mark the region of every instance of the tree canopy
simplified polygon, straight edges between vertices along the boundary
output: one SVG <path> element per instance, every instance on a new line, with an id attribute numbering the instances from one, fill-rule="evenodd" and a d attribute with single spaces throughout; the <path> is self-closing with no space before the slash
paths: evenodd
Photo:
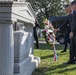
<path id="1" fill-rule="evenodd" d="M 69 3 L 69 0 L 28 0 L 26 1 L 30 2 L 33 8 L 36 13 L 37 18 L 41 24 L 43 18 L 47 18 L 48 20 L 49 17 L 60 16 L 61 16 L 65 14 L 63 6 L 65 3 Z"/>

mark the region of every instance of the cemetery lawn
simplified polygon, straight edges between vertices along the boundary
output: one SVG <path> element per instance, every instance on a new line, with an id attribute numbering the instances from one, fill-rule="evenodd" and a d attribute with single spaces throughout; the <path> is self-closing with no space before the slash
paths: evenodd
<path id="1" fill-rule="evenodd" d="M 67 62 L 69 59 L 69 47 L 67 51 L 68 52 L 62 53 L 60 52 L 63 50 L 64 46 L 62 45 L 57 44 L 56 47 L 58 56 L 58 60 L 56 61 L 57 62 L 53 61 L 53 57 L 54 53 L 53 52 L 53 48 L 52 47 L 47 45 L 48 44 L 39 44 L 40 48 L 38 49 L 35 48 L 34 56 L 35 54 L 35 56 L 39 56 L 41 59 L 41 63 L 38 68 L 34 71 L 32 75 L 76 75 L 76 64 L 68 65 L 70 64 L 66 64 L 63 62 Z"/>
<path id="2" fill-rule="evenodd" d="M 46 40 L 44 38 L 40 38 L 37 40 L 44 41 Z"/>

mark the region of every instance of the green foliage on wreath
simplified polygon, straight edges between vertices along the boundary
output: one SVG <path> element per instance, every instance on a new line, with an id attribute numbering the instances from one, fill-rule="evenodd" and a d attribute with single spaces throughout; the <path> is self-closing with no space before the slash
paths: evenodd
<path id="1" fill-rule="evenodd" d="M 44 32 L 42 32 L 44 38 L 47 44 L 52 46 L 53 45 L 49 43 L 47 39 L 46 33 Z"/>

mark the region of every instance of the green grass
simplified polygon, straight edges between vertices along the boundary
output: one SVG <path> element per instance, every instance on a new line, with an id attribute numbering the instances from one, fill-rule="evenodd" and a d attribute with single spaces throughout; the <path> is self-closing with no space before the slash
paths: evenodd
<path id="1" fill-rule="evenodd" d="M 40 38 L 37 40 L 45 41 L 45 39 L 44 38 Z"/>
<path id="2" fill-rule="evenodd" d="M 66 63 L 69 59 L 69 47 L 67 51 L 68 52 L 62 53 L 60 53 L 64 46 L 62 45 L 56 45 L 57 52 L 58 56 L 58 60 L 55 62 L 53 61 L 53 57 L 54 53 L 53 52 L 53 48 L 52 47 L 47 45 L 48 44 L 40 44 L 40 49 L 36 49 L 35 47 L 35 50 L 34 55 L 37 56 L 39 56 L 41 59 L 41 64 L 39 66 L 32 75 L 76 75 L 76 64 L 71 65 L 67 64 L 64 64 L 65 61 Z"/>

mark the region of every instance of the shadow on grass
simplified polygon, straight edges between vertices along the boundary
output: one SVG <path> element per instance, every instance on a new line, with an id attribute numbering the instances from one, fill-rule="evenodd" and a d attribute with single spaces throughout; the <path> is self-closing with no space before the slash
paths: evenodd
<path id="1" fill-rule="evenodd" d="M 70 72 L 71 71 L 76 70 L 76 67 L 72 67 L 74 68 L 67 69 L 67 68 L 64 70 L 58 71 L 58 73 L 61 73 L 59 74 L 66 72 L 66 71 Z"/>
<path id="2" fill-rule="evenodd" d="M 51 58 L 55 55 L 49 55 L 45 56 L 41 56 L 40 58 L 42 59 Z"/>
<path id="3" fill-rule="evenodd" d="M 58 64 L 60 65 L 55 66 L 57 65 L 53 66 L 47 67 L 41 67 L 35 70 L 36 71 L 32 74 L 35 75 L 35 73 L 38 73 L 36 75 L 52 75 L 56 73 L 58 74 L 56 75 L 61 74 L 63 73 L 64 75 L 64 72 L 68 72 L 67 73 L 71 71 L 76 70 L 76 67 L 70 68 L 68 68 L 66 67 L 70 65 L 64 64 Z M 65 68 L 65 69 L 64 70 L 64 68 Z M 57 70 L 58 69 L 60 70 Z"/>
<path id="4" fill-rule="evenodd" d="M 52 70 L 51 71 L 56 69 L 58 69 L 56 68 L 61 69 L 65 68 L 70 65 L 67 64 L 58 64 L 60 65 L 56 65 L 51 67 L 46 70 L 48 71 Z"/>
<path id="5" fill-rule="evenodd" d="M 41 51 L 38 51 L 42 53 L 42 55 L 40 55 L 41 59 L 43 59 L 43 60 L 45 59 L 48 60 L 48 61 L 42 61 L 45 62 L 45 63 L 41 64 L 41 66 L 39 68 L 35 70 L 35 72 L 33 73 L 33 75 L 56 75 L 57 74 L 58 75 L 58 74 L 61 75 L 62 74 L 62 75 L 69 75 L 69 72 L 73 71 L 73 70 L 76 70 L 76 67 L 75 66 L 74 67 L 69 67 L 70 65 L 67 64 L 60 64 L 60 63 L 63 63 L 62 59 L 60 59 L 62 61 L 58 62 L 55 64 L 55 63 L 50 63 L 50 65 L 48 64 L 49 60 L 47 58 L 52 58 L 54 56 L 54 54 L 50 53 L 49 52 L 53 52 L 49 50 L 53 50 L 52 46 L 46 44 L 45 43 L 41 43 L 39 44 L 40 47 L 38 50 L 41 50 Z M 59 57 L 62 57 L 63 54 L 63 57 L 65 58 L 65 55 L 69 52 L 66 52 L 66 53 L 60 53 L 60 51 L 59 50 L 63 50 L 64 47 L 64 45 L 56 44 L 56 48 L 58 51 L 57 52 L 59 52 L 57 53 Z M 69 47 L 68 48 L 69 49 Z M 46 50 L 44 51 L 44 50 Z M 47 63 L 45 64 L 45 63 Z M 42 51 L 42 52 L 41 51 Z M 49 51 L 49 52 L 48 52 Z M 50 54 L 51 54 L 51 55 Z M 67 58 L 67 57 L 66 57 Z M 64 60 L 65 61 L 65 60 Z M 75 72 L 76 73 L 76 72 Z M 67 73 L 67 74 L 66 74 Z M 75 75 L 75 74 L 74 75 Z"/>
<path id="6" fill-rule="evenodd" d="M 39 43 L 39 50 L 42 50 L 40 49 L 44 50 L 48 49 L 49 50 L 53 50 L 53 49 L 52 45 L 49 45 L 45 43 Z M 64 46 L 65 45 L 57 44 L 56 45 L 56 49 L 59 50 L 63 50 Z M 34 46 L 36 46 L 35 43 Z M 36 50 L 36 47 L 35 48 Z"/>
<path id="7" fill-rule="evenodd" d="M 50 52 L 50 50 L 54 50 L 53 49 L 52 45 L 49 45 L 45 43 L 39 43 L 39 49 L 37 50 L 41 50 L 40 53 L 41 51 L 40 56 L 40 58 L 43 59 L 50 58 L 48 57 L 53 57 L 54 55 L 55 54 L 50 55 L 46 54 L 48 55 L 44 56 L 43 55 L 44 52 L 42 51 L 46 50 Z M 63 50 L 64 49 L 64 45 L 62 44 L 56 44 L 56 50 Z M 59 55 L 65 55 L 65 53 L 56 53 Z M 35 44 L 34 43 L 34 45 L 35 45 Z M 35 48 L 36 50 L 36 47 Z M 69 50 L 69 47 L 68 48 Z M 47 53 L 47 52 L 46 51 L 46 53 Z"/>
<path id="8" fill-rule="evenodd" d="M 73 72 L 71 71 L 76 70 L 76 67 L 68 68 L 66 67 L 70 65 L 66 65 L 62 64 L 64 65 L 58 65 L 57 67 L 53 68 L 53 69 L 49 68 L 50 72 L 51 70 L 55 70 L 46 74 L 45 75 L 57 73 L 60 74 L 65 74 L 66 71 L 68 74 L 69 75 L 68 71 L 69 72 Z M 61 69 L 58 71 L 54 69 L 56 69 L 58 69 L 56 68 Z M 66 69 L 63 69 L 64 68 Z M 48 69 L 47 70 L 48 72 Z M 75 74 L 74 73 L 74 75 L 75 75 Z"/>
<path id="9" fill-rule="evenodd" d="M 41 59 L 53 58 L 54 56 L 54 54 L 50 54 L 52 55 L 40 56 Z M 59 54 L 61 53 L 57 53 L 58 56 L 62 55 L 60 56 L 65 55 L 65 53 Z"/>
<path id="10" fill-rule="evenodd" d="M 49 50 L 53 49 L 52 46 L 53 45 L 49 45 L 44 43 L 39 43 L 39 50 L 44 50 L 49 49 Z M 34 44 L 35 50 L 36 48 L 36 44 Z"/>

